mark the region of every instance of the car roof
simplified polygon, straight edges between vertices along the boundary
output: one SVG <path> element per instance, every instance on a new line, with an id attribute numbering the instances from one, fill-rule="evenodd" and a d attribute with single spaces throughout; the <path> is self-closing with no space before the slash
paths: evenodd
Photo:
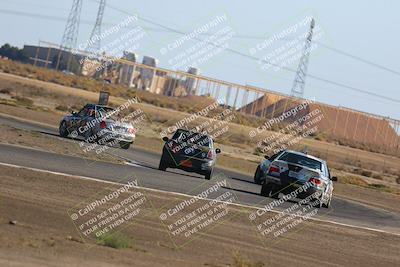
<path id="1" fill-rule="evenodd" d="M 113 107 L 102 105 L 90 103 L 89 103 L 84 106 L 86 107 L 100 107 L 105 108 L 114 109 Z"/>
<path id="2" fill-rule="evenodd" d="M 325 161 L 321 159 L 314 156 L 309 155 L 302 152 L 291 150 L 286 150 L 283 152 L 288 152 L 294 154 L 303 156 L 309 158 L 322 162 L 322 163 L 326 163 Z"/>
<path id="3" fill-rule="evenodd" d="M 208 137 L 208 138 L 212 139 L 213 138 L 209 135 L 204 134 L 202 133 L 189 130 L 181 128 L 178 129 L 174 132 L 183 131 L 193 134 L 196 134 Z"/>

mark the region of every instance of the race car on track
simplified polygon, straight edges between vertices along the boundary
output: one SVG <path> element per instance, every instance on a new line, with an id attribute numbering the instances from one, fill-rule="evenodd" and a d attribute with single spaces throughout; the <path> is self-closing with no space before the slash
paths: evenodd
<path id="1" fill-rule="evenodd" d="M 75 138 L 79 136 L 83 137 L 88 142 L 96 142 L 103 145 L 110 145 L 119 144 L 120 147 L 124 149 L 128 149 L 135 139 L 135 128 L 129 123 L 123 122 L 118 119 L 116 110 L 110 107 L 94 104 L 87 104 L 78 112 L 73 112 L 69 115 L 63 117 L 59 125 L 59 136 L 66 137 L 70 135 Z"/>
<path id="2" fill-rule="evenodd" d="M 211 179 L 216 161 L 216 155 L 222 151 L 218 148 L 214 149 L 213 139 L 208 135 L 203 134 L 182 129 L 178 129 L 171 138 L 165 137 L 162 139 L 165 141 L 159 165 L 159 169 L 164 171 L 168 168 L 175 168 L 190 172 L 194 172 L 205 176 L 207 180 Z"/>
<path id="3" fill-rule="evenodd" d="M 329 207 L 331 203 L 333 192 L 333 181 L 337 181 L 337 177 L 332 177 L 326 162 L 323 160 L 303 153 L 289 150 L 285 150 L 276 154 L 267 160 L 267 162 L 264 167 L 261 163 L 260 168 L 263 178 L 260 179 L 262 184 L 261 195 L 269 197 L 279 198 L 279 193 L 288 194 L 303 186 L 305 190 L 299 190 L 296 198 L 303 199 L 312 195 L 317 207 Z"/>

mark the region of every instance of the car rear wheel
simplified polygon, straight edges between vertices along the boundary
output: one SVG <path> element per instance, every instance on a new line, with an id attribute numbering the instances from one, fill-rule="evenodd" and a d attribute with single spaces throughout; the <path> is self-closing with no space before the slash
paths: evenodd
<path id="1" fill-rule="evenodd" d="M 254 182 L 257 184 L 261 184 L 261 177 L 262 175 L 261 171 L 260 166 L 259 164 L 254 175 Z"/>
<path id="2" fill-rule="evenodd" d="M 272 185 L 271 194 L 271 198 L 278 199 L 279 199 L 280 189 L 280 187 L 278 185 L 274 184 Z"/>
<path id="3" fill-rule="evenodd" d="M 126 142 L 120 142 L 119 145 L 120 143 L 120 148 L 125 149 L 129 149 L 129 148 L 131 144 L 132 143 Z"/>
<path id="4" fill-rule="evenodd" d="M 263 183 L 265 184 L 262 184 L 261 191 L 261 196 L 268 197 L 270 196 L 272 189 L 272 185 L 267 183 Z"/>
<path id="5" fill-rule="evenodd" d="M 311 205 L 315 208 L 321 208 L 323 206 L 322 201 L 322 197 L 318 199 L 318 198 L 313 199 L 311 204 L 313 204 Z"/>
<path id="6" fill-rule="evenodd" d="M 68 131 L 67 126 L 65 121 L 62 121 L 60 124 L 59 129 L 59 133 L 61 137 L 67 137 L 68 135 Z"/>
<path id="7" fill-rule="evenodd" d="M 164 158 L 164 154 L 162 154 L 159 164 L 159 165 L 158 169 L 162 171 L 166 171 L 167 167 L 168 167 L 166 163 Z"/>
<path id="8" fill-rule="evenodd" d="M 210 180 L 211 179 L 213 174 L 213 170 L 211 170 L 211 171 L 205 174 L 205 178 L 206 180 Z"/>
<path id="9" fill-rule="evenodd" d="M 331 195 L 327 203 L 325 204 L 326 203 L 322 203 L 322 207 L 327 208 L 329 208 L 331 205 L 332 196 Z"/>

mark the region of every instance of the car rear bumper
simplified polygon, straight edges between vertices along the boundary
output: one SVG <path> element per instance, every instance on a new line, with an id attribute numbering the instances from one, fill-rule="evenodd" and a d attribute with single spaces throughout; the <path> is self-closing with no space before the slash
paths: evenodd
<path id="1" fill-rule="evenodd" d="M 103 130 L 99 139 L 99 142 L 107 143 L 111 141 L 124 142 L 129 143 L 133 143 L 135 139 L 135 134 L 122 133 L 106 130 L 108 131 L 105 131 Z"/>
<path id="2" fill-rule="evenodd" d="M 324 189 L 320 188 L 319 188 L 314 185 L 310 183 L 306 183 L 287 177 L 282 178 L 269 175 L 265 175 L 265 182 L 274 184 L 278 187 L 280 192 L 284 194 L 289 194 L 293 192 L 294 191 L 296 191 L 296 197 L 301 199 L 306 198 L 310 196 L 316 194 L 314 195 L 322 194 Z"/>
<path id="3" fill-rule="evenodd" d="M 210 172 L 213 168 L 215 164 L 214 160 L 201 159 L 193 157 L 177 155 L 173 156 L 172 154 L 171 156 L 167 150 L 164 154 L 165 155 L 164 159 L 170 168 L 175 168 L 190 172 L 195 172 L 201 174 L 206 174 Z"/>

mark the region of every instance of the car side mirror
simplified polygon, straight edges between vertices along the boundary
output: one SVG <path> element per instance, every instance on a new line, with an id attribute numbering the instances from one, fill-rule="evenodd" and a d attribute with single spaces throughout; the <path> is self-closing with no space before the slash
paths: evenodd
<path id="1" fill-rule="evenodd" d="M 167 136 L 165 136 L 161 139 L 166 142 L 169 140 Z"/>
<path id="2" fill-rule="evenodd" d="M 264 158 L 268 160 L 271 158 L 267 155 L 265 155 Z"/>
<path id="3" fill-rule="evenodd" d="M 221 153 L 221 149 L 217 148 L 216 147 L 215 151 L 217 154 Z"/>
<path id="4" fill-rule="evenodd" d="M 330 178 L 332 179 L 331 180 L 336 182 L 337 180 L 338 182 L 338 177 L 334 176 Z"/>

